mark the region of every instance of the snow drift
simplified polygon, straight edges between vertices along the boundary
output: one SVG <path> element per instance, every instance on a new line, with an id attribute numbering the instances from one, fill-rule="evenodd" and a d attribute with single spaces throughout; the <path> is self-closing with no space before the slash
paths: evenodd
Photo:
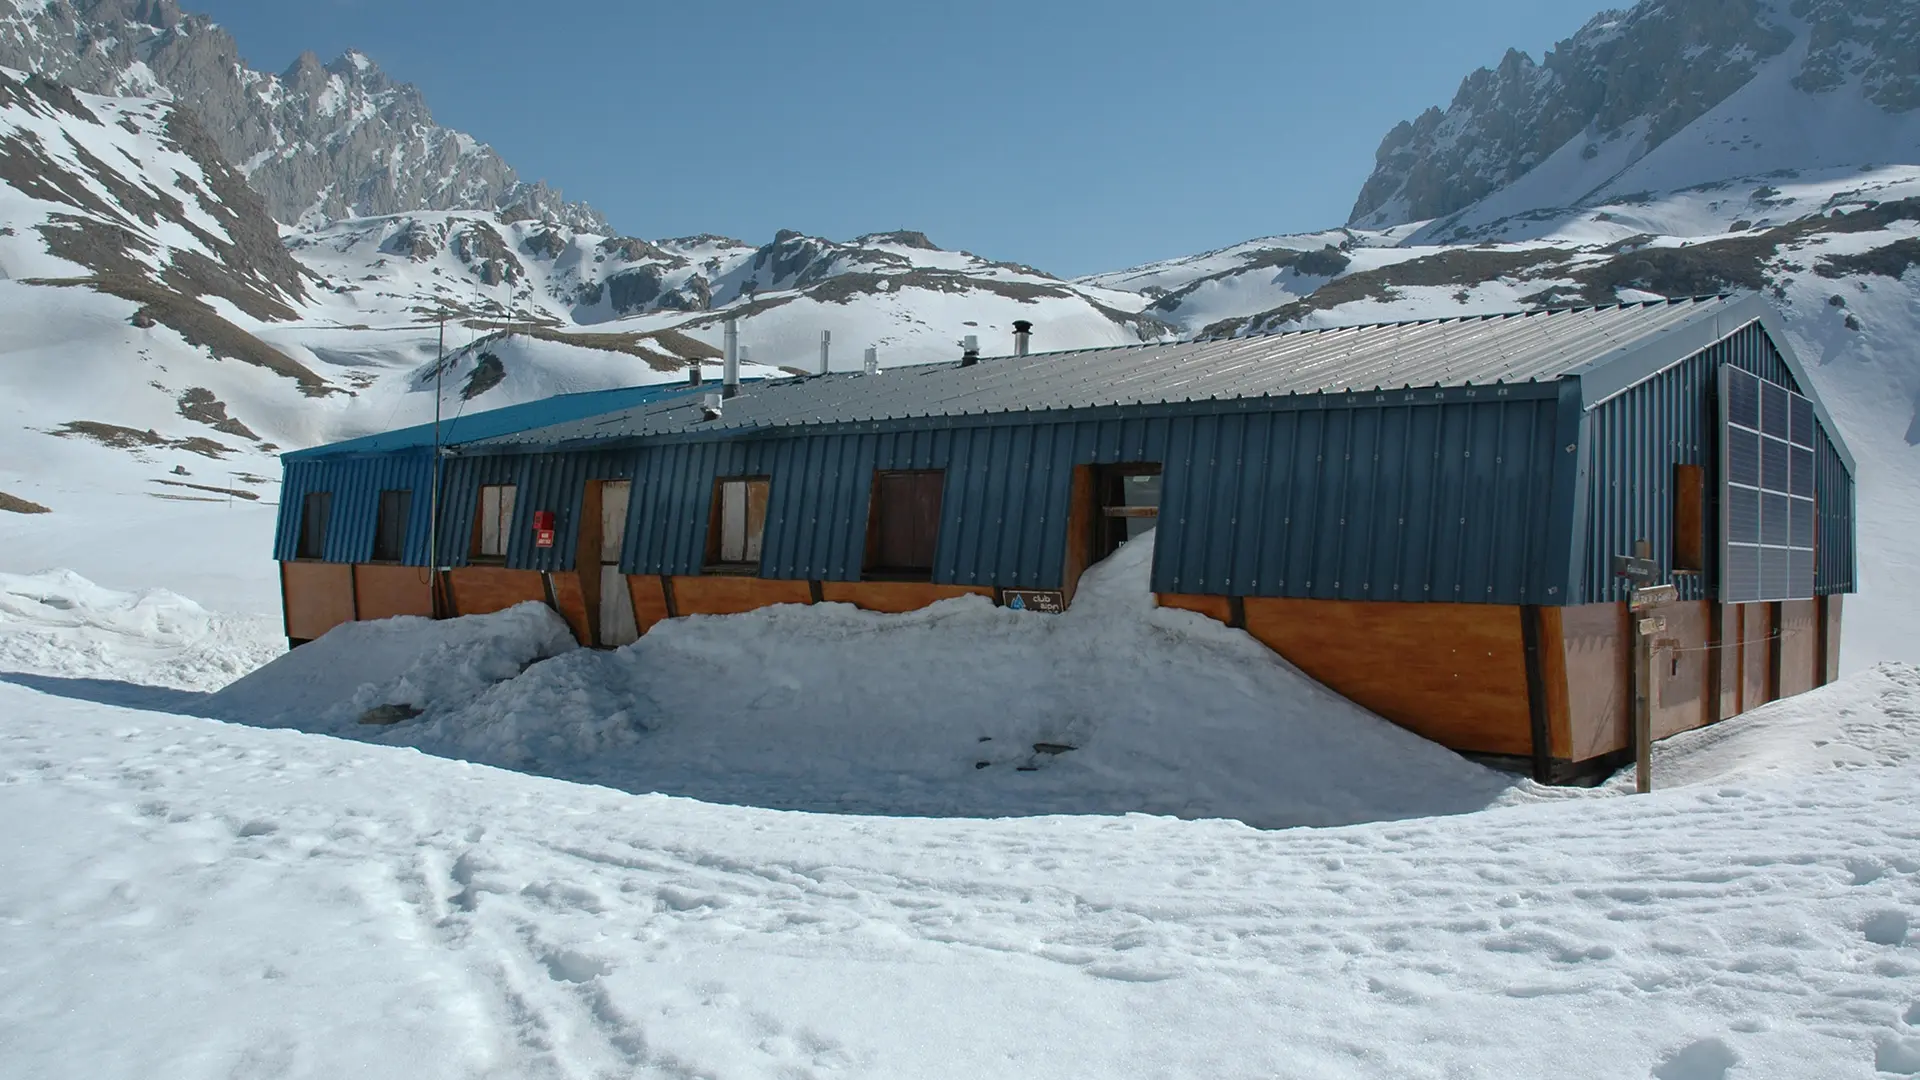
<path id="1" fill-rule="evenodd" d="M 573 648 L 561 619 L 540 605 L 443 622 L 407 618 L 343 626 L 206 700 L 207 716 L 415 746 L 432 753 L 627 789 L 789 809 L 894 814 L 987 816 L 1134 811 L 1190 817 L 1234 817 L 1261 826 L 1318 825 L 1461 811 L 1486 806 L 1513 783 L 1380 719 L 1310 681 L 1248 636 L 1193 613 L 1155 609 L 1148 587 L 1151 541 L 1131 544 L 1086 575 L 1072 609 L 1056 617 L 1010 611 L 970 596 L 898 616 L 836 604 L 779 606 L 737 616 L 698 616 L 664 622 L 631 646 L 610 653 Z M 389 729 L 357 723 L 368 708 L 409 705 L 423 714 Z"/>

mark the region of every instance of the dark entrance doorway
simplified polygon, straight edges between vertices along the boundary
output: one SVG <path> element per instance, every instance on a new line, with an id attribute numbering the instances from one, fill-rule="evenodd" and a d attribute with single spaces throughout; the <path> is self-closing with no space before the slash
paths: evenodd
<path id="1" fill-rule="evenodd" d="M 1127 463 L 1099 467 L 1096 472 L 1096 495 L 1098 507 L 1093 529 L 1094 547 L 1092 558 L 1096 562 L 1110 555 L 1124 542 L 1156 527 L 1161 492 L 1162 466 L 1158 463 Z"/>

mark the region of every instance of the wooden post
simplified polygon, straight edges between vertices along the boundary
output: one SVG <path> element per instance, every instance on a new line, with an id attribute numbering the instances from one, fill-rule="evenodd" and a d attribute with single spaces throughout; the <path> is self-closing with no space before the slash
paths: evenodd
<path id="1" fill-rule="evenodd" d="M 1636 769 L 1636 791 L 1643 794 L 1651 791 L 1651 734 L 1650 711 L 1651 683 L 1651 636 L 1642 624 L 1646 621 L 1633 612 L 1630 617 L 1632 640 L 1632 648 L 1630 653 L 1633 676 L 1632 734 Z"/>

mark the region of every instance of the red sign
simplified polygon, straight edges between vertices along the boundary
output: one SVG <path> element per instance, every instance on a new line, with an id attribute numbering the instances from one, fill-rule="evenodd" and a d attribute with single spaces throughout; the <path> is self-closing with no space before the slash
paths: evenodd
<path id="1" fill-rule="evenodd" d="M 536 533 L 535 545 L 539 548 L 553 548 L 555 540 L 555 529 L 538 529 Z"/>

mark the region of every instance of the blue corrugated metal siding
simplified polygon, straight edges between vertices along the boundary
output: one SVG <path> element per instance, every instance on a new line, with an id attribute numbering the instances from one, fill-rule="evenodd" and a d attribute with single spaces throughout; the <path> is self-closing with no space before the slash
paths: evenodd
<path id="1" fill-rule="evenodd" d="M 1816 441 L 1816 593 L 1823 595 L 1852 592 L 1856 587 L 1855 523 L 1856 517 L 1854 481 L 1825 431 L 1821 431 Z"/>
<path id="2" fill-rule="evenodd" d="M 1160 591 L 1517 603 L 1545 600 L 1554 581 L 1543 563 L 1553 468 L 1555 398 L 1534 397 L 1473 402 L 1236 411 L 1214 416 L 1079 422 L 662 445 L 641 450 L 623 566 L 631 573 L 697 574 L 702 568 L 714 481 L 725 476 L 768 475 L 771 482 L 761 573 L 776 579 L 858 580 L 862 571 L 869 492 L 875 470 L 936 468 L 947 471 L 933 578 L 938 583 L 1050 588 L 1061 585 L 1074 465 L 1144 461 L 1163 463 L 1162 509 L 1154 581 Z"/>
<path id="3" fill-rule="evenodd" d="M 440 566 L 467 566 L 481 485 L 510 484 L 515 486 L 515 514 L 504 563 L 508 568 L 552 571 L 573 570 L 586 483 L 591 480 L 631 479 L 637 454 L 632 451 L 557 454 L 452 456 L 444 464 Z M 551 548 L 537 548 L 532 525 L 534 512 L 545 510 L 555 513 L 555 545 Z"/>
<path id="4" fill-rule="evenodd" d="M 285 467 L 275 541 L 275 558 L 284 561 L 295 558 L 306 494 L 326 491 L 332 495 L 325 559 L 330 562 L 367 562 L 371 558 L 376 531 L 380 493 L 389 489 L 413 491 L 404 562 L 408 565 L 427 565 L 431 452 L 427 449 L 359 459 L 289 461 Z"/>
<path id="5" fill-rule="evenodd" d="M 1615 601 L 1625 598 L 1627 583 L 1611 574 L 1611 556 L 1632 553 L 1636 539 L 1647 539 L 1664 576 L 1672 571 L 1673 465 L 1692 464 L 1707 466 L 1709 497 L 1717 490 L 1718 420 L 1715 403 L 1717 370 L 1729 364 L 1804 393 L 1762 327 L 1756 323 L 1591 409 L 1586 420 L 1589 461 L 1584 565 L 1573 603 Z M 1820 441 L 1832 468 L 1823 470 L 1818 482 L 1823 529 L 1845 536 L 1846 560 L 1851 564 L 1851 484 L 1844 470 L 1823 430 Z M 1672 576 L 1683 599 L 1707 599 L 1714 589 L 1715 560 L 1710 557 L 1707 573 Z M 1709 553 L 1717 549 L 1717 513 L 1707 514 Z M 1836 485 L 1845 487 L 1845 499 L 1829 499 Z M 1820 591 L 1845 591 L 1821 586 Z"/>
<path id="6" fill-rule="evenodd" d="M 1154 581 L 1158 591 L 1301 598 L 1518 603 L 1546 602 L 1553 580 L 1545 562 L 1554 462 L 1556 400 L 1536 397 L 1441 404 L 1385 405 L 1233 415 L 1177 421 L 1165 465 Z"/>

